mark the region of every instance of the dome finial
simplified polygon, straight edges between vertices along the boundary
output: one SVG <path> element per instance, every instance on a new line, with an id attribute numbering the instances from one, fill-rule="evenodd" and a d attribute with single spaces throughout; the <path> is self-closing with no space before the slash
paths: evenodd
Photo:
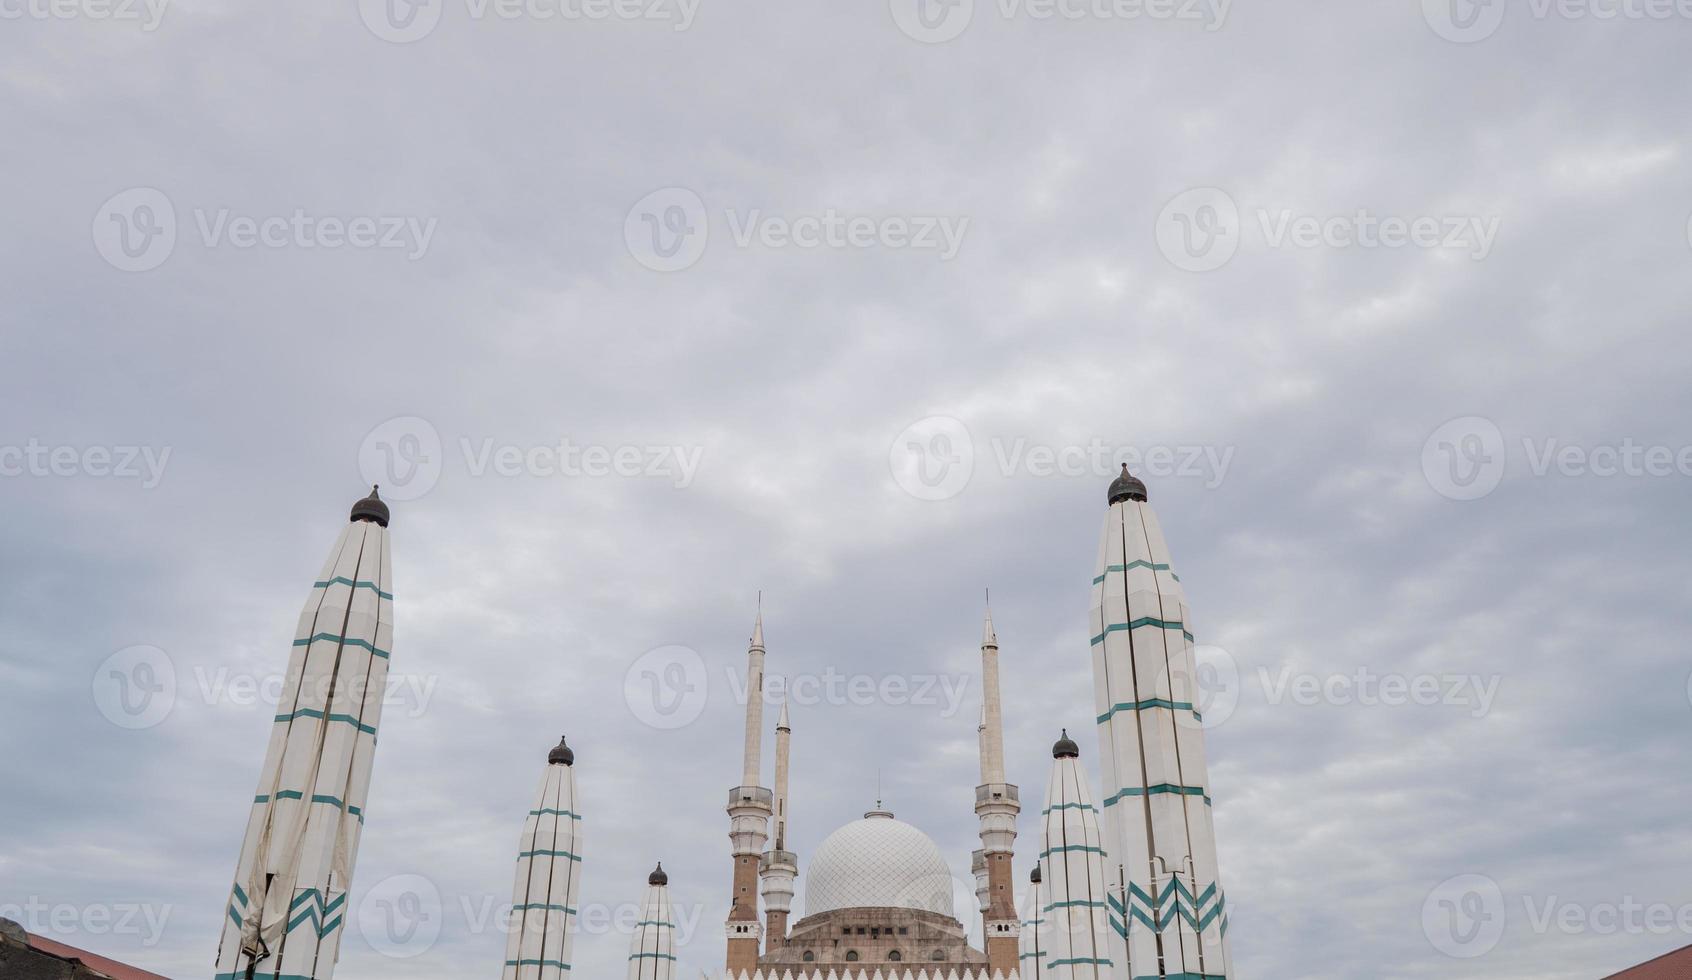
<path id="1" fill-rule="evenodd" d="M 1108 496 L 1109 505 L 1128 500 L 1135 500 L 1143 502 L 1148 499 L 1146 487 L 1143 482 L 1129 473 L 1128 466 L 1124 461 L 1119 476 L 1110 484 Z"/>
<path id="2" fill-rule="evenodd" d="M 380 526 L 386 528 L 389 522 L 390 512 L 387 504 L 378 497 L 379 484 L 373 486 L 369 496 L 358 501 L 353 505 L 349 519 L 354 522 L 361 521 L 376 523 Z"/>
<path id="3" fill-rule="evenodd" d="M 561 737 L 559 744 L 551 750 L 548 756 L 548 764 L 557 765 L 573 766 L 575 759 L 575 754 L 572 749 L 568 747 L 565 735 Z"/>
<path id="4" fill-rule="evenodd" d="M 662 867 L 661 861 L 659 862 L 655 870 L 649 877 L 649 885 L 655 887 L 662 887 L 669 885 L 669 877 Z"/>
<path id="5" fill-rule="evenodd" d="M 1063 729 L 1062 738 L 1053 746 L 1053 755 L 1055 759 L 1074 758 L 1079 758 L 1079 746 L 1067 735 L 1067 729 Z"/>
<path id="6" fill-rule="evenodd" d="M 1040 867 L 1037 863 L 1032 870 L 1030 878 L 1031 882 L 1037 884 L 1042 882 L 1042 872 Z"/>

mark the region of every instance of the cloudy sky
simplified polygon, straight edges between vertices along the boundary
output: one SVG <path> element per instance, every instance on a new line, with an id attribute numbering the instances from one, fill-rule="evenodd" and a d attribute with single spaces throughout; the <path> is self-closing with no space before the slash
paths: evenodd
<path id="1" fill-rule="evenodd" d="M 1593 978 L 1692 942 L 1692 692 L 1686 640 L 1692 265 L 1686 58 L 1692 8 L 1643 0 L 1213 3 L 878 0 L 750 5 L 704 0 L 240 4 L 221 0 L 0 0 L 5 277 L 0 277 L 0 556 L 0 915 L 173 977 L 207 976 L 295 618 L 352 501 L 378 480 L 393 501 L 397 688 L 386 710 L 340 976 L 444 980 L 497 975 L 516 839 L 550 745 L 569 733 L 588 821 L 578 977 L 622 975 L 628 913 L 657 859 L 672 872 L 688 976 L 720 965 L 730 863 L 722 802 L 739 775 L 738 673 L 761 589 L 772 671 L 814 685 L 795 707 L 794 845 L 801 858 L 881 795 L 969 876 L 982 589 L 990 587 L 1003 650 L 1011 778 L 1036 802 L 1064 725 L 1096 767 L 1086 610 L 1107 481 L 1124 458 L 1146 477 L 1189 596 L 1214 690 L 1208 738 L 1221 860 L 1240 977 Z M 1023 814 L 1018 879 L 1032 865 L 1034 805 Z"/>

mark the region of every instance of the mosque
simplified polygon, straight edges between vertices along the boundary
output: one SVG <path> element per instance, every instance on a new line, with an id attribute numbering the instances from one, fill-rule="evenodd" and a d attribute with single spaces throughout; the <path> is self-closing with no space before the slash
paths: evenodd
<path id="1" fill-rule="evenodd" d="M 876 977 L 936 980 L 1229 980 L 1228 912 L 1218 875 L 1193 647 L 1185 598 L 1144 484 L 1124 468 L 1110 488 L 1093 584 L 1090 639 L 1103 792 L 1095 796 L 1076 741 L 1066 732 L 1056 741 L 1035 844 L 1026 848 L 1032 884 L 1019 916 L 1013 882 L 1021 794 L 1006 779 L 998 641 L 989 610 L 980 641 L 983 694 L 975 807 L 981 844 L 972 863 L 983 948 L 971 947 L 944 856 L 929 836 L 879 807 L 834 832 L 808 857 L 789 850 L 790 719 L 784 704 L 774 725 L 773 785 L 764 784 L 765 645 L 761 612 L 749 640 L 743 770 L 726 799 L 731 874 L 724 969 L 735 980 L 864 980 Z M 388 507 L 374 490 L 355 504 L 303 611 L 227 907 L 215 974 L 216 980 L 331 980 L 338 957 L 394 637 Z M 575 781 L 576 754 L 564 741 L 550 751 L 521 833 L 503 980 L 568 980 L 582 891 L 583 809 Z M 651 875 L 628 957 L 628 980 L 675 980 L 678 969 L 668 875 L 660 865 Z M 802 917 L 790 922 L 800 866 L 808 886 Z"/>

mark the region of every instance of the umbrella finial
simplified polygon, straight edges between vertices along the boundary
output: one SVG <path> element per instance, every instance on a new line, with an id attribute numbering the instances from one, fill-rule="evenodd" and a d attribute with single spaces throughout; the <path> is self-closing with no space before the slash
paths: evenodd
<path id="1" fill-rule="evenodd" d="M 349 519 L 355 522 L 362 521 L 375 523 L 384 528 L 388 526 L 390 517 L 389 506 L 379 498 L 379 485 L 373 485 L 369 496 L 361 499 L 353 505 Z"/>

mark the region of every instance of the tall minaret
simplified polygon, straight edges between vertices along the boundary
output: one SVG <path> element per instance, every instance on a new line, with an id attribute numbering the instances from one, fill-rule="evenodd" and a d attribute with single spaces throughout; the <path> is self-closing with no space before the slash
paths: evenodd
<path id="1" fill-rule="evenodd" d="M 791 730 L 787 705 L 784 700 L 776 730 L 776 749 L 774 815 L 774 841 L 772 850 L 763 854 L 760 865 L 761 885 L 767 920 L 767 946 L 771 949 L 785 945 L 798 868 L 796 854 L 789 849 L 789 787 Z"/>
<path id="2" fill-rule="evenodd" d="M 1109 488 L 1107 514 L 1095 572 L 1090 630 L 1104 793 L 1105 850 L 1111 855 L 1115 954 L 1126 960 L 1127 976 L 1156 978 L 1201 976 L 1221 980 L 1232 976 L 1225 898 L 1219 880 L 1189 612 L 1157 518 L 1147 502 L 1146 486 L 1124 468 Z"/>
<path id="3" fill-rule="evenodd" d="M 982 785 L 977 788 L 975 809 L 980 822 L 979 834 L 987 873 L 987 894 L 984 917 L 984 939 L 991 971 L 1008 976 L 1017 969 L 1020 925 L 1015 908 L 1013 881 L 1013 848 L 1020 805 L 1017 787 L 1007 783 L 1005 774 L 1002 708 L 998 668 L 999 648 L 989 608 L 984 617 L 981 647 L 984 713 L 980 737 Z"/>
<path id="4" fill-rule="evenodd" d="M 581 819 L 576 798 L 574 771 L 575 754 L 561 737 L 560 743 L 550 750 L 533 806 L 525 819 L 516 869 L 512 916 L 502 980 L 568 980 L 571 974 L 573 930 L 581 884 Z"/>
<path id="5" fill-rule="evenodd" d="M 355 503 L 300 616 L 256 794 L 253 799 L 222 930 L 214 975 L 221 977 L 326 980 L 333 976 L 362 826 L 392 642 L 393 621 L 392 578 L 387 527 L 390 512 L 373 487 L 370 496 Z"/>
<path id="6" fill-rule="evenodd" d="M 1054 761 L 1046 798 L 1042 856 L 1041 912 L 1045 919 L 1040 931 L 1045 957 L 1037 975 L 1054 980 L 1106 980 L 1113 977 L 1141 976 L 1112 969 L 1107 911 L 1107 884 L 1104 871 L 1105 855 L 1088 779 L 1079 762 L 1079 746 L 1065 732 L 1053 749 Z"/>
<path id="7" fill-rule="evenodd" d="M 1026 903 L 1028 917 L 1023 920 L 1020 940 L 1019 975 L 1020 980 L 1041 980 L 1044 970 L 1044 903 L 1041 867 L 1037 862 L 1031 873 L 1030 886 Z"/>
<path id="8" fill-rule="evenodd" d="M 649 887 L 631 945 L 627 980 L 675 980 L 677 965 L 675 950 L 675 927 L 672 906 L 668 890 L 669 880 L 660 863 L 649 877 Z"/>
<path id="9" fill-rule="evenodd" d="M 748 652 L 747 715 L 742 784 L 731 790 L 728 811 L 731 821 L 730 835 L 735 863 L 731 908 L 727 923 L 727 969 L 735 975 L 756 971 L 760 947 L 760 924 L 758 920 L 758 875 L 761 856 L 768 837 L 768 827 L 773 808 L 772 791 L 757 785 L 761 775 L 761 742 L 763 710 L 765 649 L 760 609 L 757 617 Z"/>

